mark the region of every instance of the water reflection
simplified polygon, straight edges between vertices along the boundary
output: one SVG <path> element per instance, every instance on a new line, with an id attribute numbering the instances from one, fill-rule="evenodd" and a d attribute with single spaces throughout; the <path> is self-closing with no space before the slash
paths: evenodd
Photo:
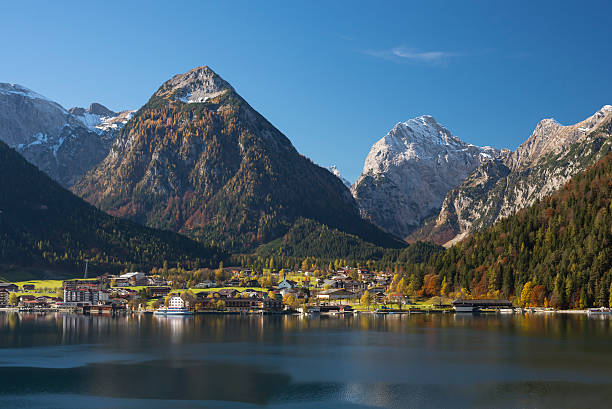
<path id="1" fill-rule="evenodd" d="M 109 317 L 91 317 L 79 315 L 0 313 L 0 396 L 20 404 L 41 393 L 60 394 L 77 392 L 80 397 L 111 399 L 110 407 L 127 398 L 145 401 L 174 399 L 230 402 L 227 407 L 245 404 L 305 407 L 349 405 L 368 407 L 420 407 L 472 406 L 477 407 L 514 407 L 519 406 L 566 407 L 583 393 L 589 393 L 590 407 L 598 407 L 597 401 L 606 398 L 612 382 L 609 368 L 612 364 L 611 321 L 591 318 L 581 315 L 481 315 L 425 314 L 376 316 L 368 314 L 328 317 L 209 315 L 186 317 L 156 317 L 149 315 Z M 532 405 L 523 396 L 532 396 L 539 405 Z"/>

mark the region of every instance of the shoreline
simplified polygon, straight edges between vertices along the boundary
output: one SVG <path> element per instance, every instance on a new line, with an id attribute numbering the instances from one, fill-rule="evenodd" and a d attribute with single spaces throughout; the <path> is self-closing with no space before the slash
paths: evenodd
<path id="1" fill-rule="evenodd" d="M 194 311 L 194 315 L 288 315 L 311 316 L 332 316 L 359 315 L 364 314 L 380 316 L 393 315 L 449 314 L 468 315 L 501 315 L 508 316 L 520 314 L 523 315 L 538 314 L 536 315 L 549 314 L 578 315 L 590 315 L 588 309 L 579 310 L 573 309 L 571 310 L 555 310 L 515 311 L 511 313 L 502 313 L 498 311 L 488 310 L 472 312 L 457 312 L 453 310 L 418 310 L 394 311 L 390 312 L 382 311 L 356 311 L 336 313 L 311 313 L 305 314 L 297 312 L 288 311 L 268 312 L 252 312 L 230 311 Z M 60 309 L 47 309 L 23 310 L 18 307 L 0 307 L 0 312 L 35 313 L 55 313 L 74 314 L 75 311 Z M 122 311 L 115 315 L 147 314 L 153 314 L 154 311 Z M 89 314 L 77 313 L 80 315 L 109 316 L 106 314 Z M 602 314 L 593 314 L 599 316 L 608 316 L 612 317 L 612 313 L 606 313 Z"/>

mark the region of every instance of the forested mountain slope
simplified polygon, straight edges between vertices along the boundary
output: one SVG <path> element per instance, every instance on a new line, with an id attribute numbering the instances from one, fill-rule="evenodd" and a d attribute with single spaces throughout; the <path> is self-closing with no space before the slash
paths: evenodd
<path id="1" fill-rule="evenodd" d="M 436 274 L 443 278 L 456 289 L 467 288 L 475 297 L 492 296 L 513 296 L 524 305 L 549 305 L 568 308 L 591 306 L 607 306 L 610 301 L 612 278 L 612 154 L 608 143 L 605 148 L 606 155 L 587 170 L 576 175 L 557 192 L 480 232 L 444 252 L 431 258 L 427 267 L 413 275 L 412 279 L 417 285 L 421 284 L 425 274 Z"/>
<path id="2" fill-rule="evenodd" d="M 116 271 L 132 265 L 136 268 L 149 268 L 153 266 L 161 266 L 166 262 L 173 266 L 180 262 L 185 266 L 215 266 L 226 256 L 220 250 L 208 247 L 175 233 L 147 228 L 132 222 L 107 215 L 66 190 L 4 143 L 0 143 L 0 264 L 53 267 L 65 270 L 81 271 L 85 259 L 89 259 L 91 271 Z"/>

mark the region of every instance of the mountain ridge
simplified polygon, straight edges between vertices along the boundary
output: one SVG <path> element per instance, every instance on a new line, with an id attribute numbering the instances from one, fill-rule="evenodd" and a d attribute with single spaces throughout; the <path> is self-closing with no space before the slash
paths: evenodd
<path id="1" fill-rule="evenodd" d="M 606 153 L 610 143 L 607 136 L 611 132 L 608 128 L 612 115 L 612 107 L 606 105 L 591 116 L 577 124 L 564 126 L 550 119 L 540 121 L 531 136 L 513 152 L 477 169 L 459 186 L 448 193 L 437 217 L 410 236 L 409 241 L 422 240 L 432 240 L 436 243 L 451 246 L 476 231 L 514 213 L 538 199 L 552 193 L 559 188 L 573 176 L 595 162 Z"/>
<path id="2" fill-rule="evenodd" d="M 24 157 L 65 187 L 70 187 L 83 175 L 106 156 L 114 139 L 117 130 L 129 119 L 127 111 L 115 117 L 106 117 L 103 125 L 100 115 L 92 115 L 83 109 L 83 115 L 87 114 L 89 122 L 82 116 L 75 115 L 73 110 L 68 111 L 59 104 L 27 88 L 17 84 L 0 83 L 0 139 L 19 151 Z M 103 106 L 91 105 L 96 110 Z"/>

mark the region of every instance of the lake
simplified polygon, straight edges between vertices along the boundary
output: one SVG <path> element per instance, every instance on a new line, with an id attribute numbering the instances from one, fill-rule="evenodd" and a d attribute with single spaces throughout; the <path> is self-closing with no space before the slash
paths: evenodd
<path id="1" fill-rule="evenodd" d="M 377 316 L 366 314 L 343 317 L 200 315 L 189 317 L 122 316 L 117 318 L 62 314 L 30 314 L 0 312 L 0 406 L 14 408 L 416 408 L 493 408 L 541 408 L 610 407 L 612 403 L 612 330 L 611 320 L 559 314 L 503 315 L 424 314 Z"/>

